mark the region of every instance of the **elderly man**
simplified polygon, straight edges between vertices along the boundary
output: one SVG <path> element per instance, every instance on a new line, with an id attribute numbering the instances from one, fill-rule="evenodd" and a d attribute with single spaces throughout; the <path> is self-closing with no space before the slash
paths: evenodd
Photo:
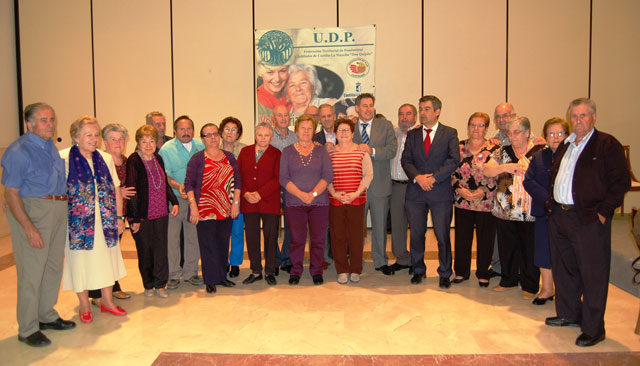
<path id="1" fill-rule="evenodd" d="M 270 144 L 281 151 L 286 147 L 293 144 L 298 141 L 298 137 L 293 131 L 289 129 L 290 115 L 286 106 L 282 105 L 278 105 L 273 110 L 273 115 L 275 122 L 275 127 L 273 131 L 273 137 Z M 276 266 L 289 273 L 291 270 L 292 266 L 289 255 L 290 240 L 290 235 L 286 215 L 285 213 L 284 222 L 284 235 L 282 249 L 276 246 Z M 284 189 L 281 189 L 281 207 L 284 213 L 285 201 L 285 193 Z M 276 268 L 276 276 L 279 272 Z"/>
<path id="2" fill-rule="evenodd" d="M 604 317 L 607 298 L 611 255 L 611 222 L 614 211 L 622 202 L 625 194 L 630 188 L 630 175 L 622 146 L 614 137 L 594 128 L 597 118 L 595 103 L 588 98 L 579 98 L 570 103 L 568 111 L 574 132 L 557 148 L 553 162 L 547 206 L 551 213 L 549 225 L 551 256 L 556 290 L 556 316 L 545 319 L 548 326 L 581 326 L 582 334 L 576 338 L 576 345 L 584 347 L 594 345 L 605 339 Z"/>
<path id="3" fill-rule="evenodd" d="M 167 285 L 167 289 L 175 289 L 179 287 L 181 277 L 195 286 L 203 284 L 203 279 L 198 274 L 198 265 L 200 254 L 196 226 L 190 222 L 187 214 L 189 205 L 184 188 L 187 164 L 193 155 L 204 149 L 204 144 L 199 140 L 193 139 L 194 131 L 194 123 L 188 116 L 184 115 L 177 118 L 173 125 L 175 138 L 165 143 L 159 152 L 164 161 L 168 181 L 178 199 L 179 209 L 177 216 L 169 215 L 168 228 L 168 251 L 169 279 Z M 180 268 L 180 233 L 182 229 L 184 237 L 184 263 Z"/>
<path id="4" fill-rule="evenodd" d="M 172 137 L 165 135 L 166 129 L 166 120 L 164 115 L 160 112 L 156 111 L 152 111 L 147 114 L 145 118 L 147 125 L 152 125 L 158 130 L 158 134 L 160 137 L 156 145 L 156 153 L 163 145 L 163 144 L 172 139 Z"/>
<path id="5" fill-rule="evenodd" d="M 356 110 L 358 114 L 358 120 L 353 139 L 354 143 L 359 144 L 359 149 L 369 154 L 373 164 L 374 177 L 367 191 L 367 200 L 365 208 L 365 217 L 368 208 L 371 212 L 372 234 L 372 253 L 375 269 L 386 275 L 393 275 L 394 271 L 388 266 L 388 259 L 386 253 L 386 227 L 391 188 L 390 160 L 395 156 L 397 148 L 397 141 L 390 121 L 380 118 L 374 118 L 375 108 L 375 97 L 368 93 L 363 93 L 356 98 Z"/>
<path id="6" fill-rule="evenodd" d="M 306 108 L 304 113 L 313 117 L 316 122 L 319 122 L 319 109 L 317 106 L 311 105 Z"/>
<path id="7" fill-rule="evenodd" d="M 398 109 L 398 127 L 394 129 L 398 147 L 395 157 L 391 161 L 390 169 L 391 167 L 392 191 L 390 205 L 392 237 L 392 251 L 397 261 L 389 267 L 394 271 L 398 271 L 410 267 L 411 260 L 409 252 L 407 250 L 407 236 L 408 224 L 405 207 L 405 195 L 409 180 L 401 164 L 401 159 L 405 144 L 407 134 L 410 128 L 415 125 L 417 117 L 417 111 L 415 106 L 411 104 L 405 103 Z"/>
<path id="8" fill-rule="evenodd" d="M 407 187 L 405 203 L 408 220 L 411 227 L 410 242 L 411 257 L 414 274 L 410 283 L 419 284 L 426 275 L 426 266 L 424 261 L 426 224 L 428 212 L 431 211 L 434 231 L 438 243 L 439 275 L 439 287 L 445 289 L 450 287 L 450 277 L 452 273 L 452 258 L 450 236 L 450 226 L 452 218 L 452 204 L 453 194 L 451 182 L 451 175 L 458 166 L 460 159 L 459 143 L 456 130 L 439 122 L 442 104 L 436 96 L 428 95 L 419 99 L 419 114 L 422 127 L 411 130 L 407 136 L 401 162 L 410 182 Z"/>
<path id="9" fill-rule="evenodd" d="M 51 329 L 60 330 L 75 328 L 74 322 L 61 319 L 58 313 L 53 308 L 57 301 L 62 273 L 68 210 L 67 203 L 65 165 L 52 141 L 55 130 L 55 113 L 52 107 L 44 103 L 36 103 L 26 106 L 24 113 L 24 117 L 28 131 L 9 146 L 4 155 L 1 164 L 3 168 L 2 183 L 5 187 L 5 198 L 9 208 L 7 214 L 11 230 L 13 252 L 17 273 L 17 316 L 19 327 L 18 339 L 30 346 L 38 347 L 48 345 L 52 342 L 39 330 Z"/>

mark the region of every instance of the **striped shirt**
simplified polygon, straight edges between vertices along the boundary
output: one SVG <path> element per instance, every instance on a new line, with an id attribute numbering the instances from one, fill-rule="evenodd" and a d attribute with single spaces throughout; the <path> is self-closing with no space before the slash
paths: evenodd
<path id="1" fill-rule="evenodd" d="M 340 192 L 351 193 L 357 191 L 360 186 L 368 187 L 373 177 L 373 170 L 371 160 L 368 154 L 358 150 L 344 151 L 333 150 L 329 154 L 332 161 L 334 176 L 332 184 L 336 192 Z M 359 196 L 350 203 L 352 205 L 360 205 L 366 203 L 366 188 Z M 340 200 L 330 196 L 330 204 L 334 206 L 340 206 L 343 204 Z"/>

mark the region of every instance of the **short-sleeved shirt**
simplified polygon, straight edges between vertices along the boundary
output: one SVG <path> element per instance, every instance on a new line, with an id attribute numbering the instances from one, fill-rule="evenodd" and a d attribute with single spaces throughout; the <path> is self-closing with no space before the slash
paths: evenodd
<path id="1" fill-rule="evenodd" d="M 234 183 L 234 170 L 225 154 L 222 159 L 217 161 L 205 155 L 205 164 L 200 198 L 198 203 L 198 207 L 200 218 L 204 220 L 211 219 L 215 220 L 228 218 L 231 208 L 231 201 L 233 197 Z"/>
<path id="2" fill-rule="evenodd" d="M 204 145 L 200 140 L 192 139 L 192 146 L 191 151 L 187 150 L 179 139 L 175 138 L 163 144 L 159 152 L 164 162 L 166 174 L 177 182 L 183 185 L 186 174 L 186 168 L 187 164 L 193 155 L 200 151 L 204 150 Z M 173 189 L 174 193 L 178 198 L 180 196 L 179 190 Z"/>
<path id="3" fill-rule="evenodd" d="M 51 140 L 45 140 L 34 134 L 27 132 L 10 145 L 4 154 L 1 164 L 3 168 L 2 184 L 7 187 L 19 189 L 19 196 L 24 197 L 43 197 L 49 195 L 66 195 L 66 185 L 65 164 L 58 151 Z"/>

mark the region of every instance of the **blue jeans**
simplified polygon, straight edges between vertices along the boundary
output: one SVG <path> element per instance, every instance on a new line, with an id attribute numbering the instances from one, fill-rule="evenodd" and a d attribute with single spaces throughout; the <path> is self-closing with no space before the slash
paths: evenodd
<path id="1" fill-rule="evenodd" d="M 244 219 L 243 214 L 240 213 L 237 218 L 232 220 L 231 237 L 231 245 L 229 259 L 229 265 L 233 266 L 237 266 L 241 265 L 243 261 L 244 245 Z"/>

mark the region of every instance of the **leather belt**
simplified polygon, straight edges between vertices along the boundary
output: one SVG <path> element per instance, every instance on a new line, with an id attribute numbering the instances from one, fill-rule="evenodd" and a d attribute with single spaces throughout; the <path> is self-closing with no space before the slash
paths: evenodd
<path id="1" fill-rule="evenodd" d="M 407 181 L 393 180 L 392 181 L 392 182 L 400 184 L 407 184 L 409 183 L 408 179 Z"/>
<path id="2" fill-rule="evenodd" d="M 66 201 L 68 200 L 68 196 L 66 195 L 48 195 L 40 198 L 44 199 L 60 201 Z"/>
<path id="3" fill-rule="evenodd" d="M 556 205 L 562 209 L 562 210 L 569 211 L 574 211 L 575 209 L 575 205 L 571 205 L 558 203 L 556 201 Z"/>

